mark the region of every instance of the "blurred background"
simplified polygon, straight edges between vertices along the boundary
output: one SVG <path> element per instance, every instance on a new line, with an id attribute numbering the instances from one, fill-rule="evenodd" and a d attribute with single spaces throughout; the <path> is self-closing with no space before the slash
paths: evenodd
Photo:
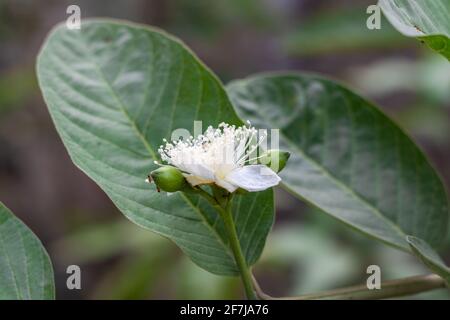
<path id="1" fill-rule="evenodd" d="M 450 178 L 450 63 L 425 47 L 419 41 L 403 37 L 383 19 L 380 30 L 367 30 L 366 25 L 366 7 L 377 1 L 349 0 L 106 0 L 101 1 L 21 0 L 0 0 L 0 199 L 26 223 L 42 240 L 52 258 L 56 274 L 57 299 L 176 299 L 180 298 L 199 299 L 241 298 L 242 294 L 239 279 L 215 276 L 197 267 L 170 241 L 137 227 L 127 220 L 96 185 L 72 164 L 53 126 L 37 85 L 34 67 L 37 53 L 47 33 L 53 25 L 67 18 L 66 9 L 69 4 L 80 5 L 82 18 L 98 16 L 119 18 L 158 26 L 182 39 L 225 83 L 233 79 L 268 70 L 298 70 L 319 72 L 347 83 L 358 92 L 376 102 L 410 134 L 425 151 L 449 187 Z M 365 283 L 367 265 L 374 264 L 381 266 L 383 280 L 428 272 L 415 258 L 368 239 L 324 214 L 308 207 L 282 190 L 277 190 L 277 218 L 262 257 L 253 270 L 263 289 L 271 295 L 294 295 Z M 65 269 L 72 263 L 82 268 L 82 290 L 67 290 Z M 414 298 L 450 298 L 447 290 L 437 290 Z M 450 263 L 450 240 L 440 253 Z"/>

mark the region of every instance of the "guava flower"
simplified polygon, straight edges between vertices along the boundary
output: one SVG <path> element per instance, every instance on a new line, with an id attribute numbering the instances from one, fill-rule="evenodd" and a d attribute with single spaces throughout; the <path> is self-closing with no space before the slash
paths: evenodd
<path id="1" fill-rule="evenodd" d="M 225 189 L 231 193 L 240 188 L 252 192 L 261 191 L 277 185 L 281 180 L 277 174 L 265 165 L 259 164 L 251 164 L 259 157 L 251 157 L 266 136 L 262 137 L 257 141 L 257 131 L 254 127 L 248 126 L 237 127 L 222 122 L 218 128 L 208 127 L 204 134 L 194 138 L 169 142 L 159 148 L 159 152 L 162 160 L 179 169 L 190 185 L 195 186 L 205 184 L 214 184 Z"/>

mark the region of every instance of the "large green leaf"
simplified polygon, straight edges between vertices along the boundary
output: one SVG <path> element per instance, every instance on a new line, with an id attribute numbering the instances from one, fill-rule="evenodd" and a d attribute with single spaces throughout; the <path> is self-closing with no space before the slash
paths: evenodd
<path id="1" fill-rule="evenodd" d="M 54 279 L 52 266 L 48 255 L 41 242 L 25 224 L 16 217 L 0 202 L 0 300 L 14 300 L 31 299 L 35 300 L 54 299 Z"/>
<path id="2" fill-rule="evenodd" d="M 237 274 L 237 269 L 226 239 L 224 227 L 216 212 L 206 201 L 179 192 L 170 196 L 155 192 L 154 187 L 143 182 L 149 171 L 155 168 L 153 161 L 157 159 L 157 149 L 164 138 L 170 139 L 171 132 L 178 127 L 192 130 L 194 120 L 203 120 L 203 130 L 209 125 L 217 125 L 222 121 L 232 124 L 242 124 L 232 107 L 220 82 L 183 44 L 165 33 L 143 26 L 108 20 L 90 20 L 83 23 L 80 31 L 66 29 L 64 25 L 59 26 L 50 34 L 39 55 L 37 69 L 40 86 L 56 127 L 74 163 L 100 186 L 124 214 L 135 223 L 172 239 L 195 263 L 211 272 L 219 274 Z M 249 265 L 258 259 L 273 221 L 273 197 L 271 189 L 264 192 L 244 196 L 235 205 L 240 240 Z"/>
<path id="3" fill-rule="evenodd" d="M 410 37 L 415 37 L 424 42 L 431 48 L 444 56 L 450 60 L 450 0 L 379 0 L 379 5 L 382 9 L 384 14 L 394 27 L 403 34 Z"/>
<path id="4" fill-rule="evenodd" d="M 450 287 L 450 268 L 446 266 L 444 262 L 434 250 L 424 241 L 416 237 L 411 236 L 407 236 L 407 241 L 411 247 L 412 251 L 418 256 L 429 269 L 435 273 L 443 278 L 447 283 Z"/>
<path id="5" fill-rule="evenodd" d="M 448 224 L 448 206 L 444 188 L 439 178 L 423 154 L 403 131 L 370 103 L 335 82 L 311 75 L 293 73 L 287 74 L 262 75 L 233 82 L 228 87 L 229 96 L 243 119 L 249 119 L 256 127 L 280 128 L 280 146 L 290 151 L 292 155 L 287 166 L 281 174 L 285 186 L 294 194 L 302 198 L 349 225 L 396 247 L 409 250 L 405 238 L 407 234 L 418 236 L 435 246 L 443 240 Z"/>

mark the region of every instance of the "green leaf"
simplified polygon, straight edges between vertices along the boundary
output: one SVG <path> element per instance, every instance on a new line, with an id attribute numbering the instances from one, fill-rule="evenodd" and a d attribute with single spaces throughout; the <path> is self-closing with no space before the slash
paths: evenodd
<path id="1" fill-rule="evenodd" d="M 408 136 L 394 123 L 370 103 L 339 84 L 313 75 L 292 73 L 286 74 L 261 75 L 233 82 L 228 87 L 229 96 L 243 119 L 248 119 L 257 127 L 280 129 L 280 148 L 291 152 L 291 157 L 286 167 L 281 173 L 284 186 L 293 193 L 354 228 L 396 247 L 409 251 L 409 247 L 405 239 L 407 234 L 418 236 L 435 246 L 442 241 L 446 232 L 448 217 L 448 207 L 446 195 L 442 182 L 423 154 Z"/>
<path id="2" fill-rule="evenodd" d="M 409 244 L 414 254 L 418 256 L 422 261 L 430 270 L 438 275 L 444 279 L 447 283 L 450 287 L 450 268 L 446 266 L 444 262 L 440 257 L 435 251 L 435 250 L 428 245 L 425 241 L 416 237 L 411 236 L 407 236 L 406 240 Z"/>
<path id="3" fill-rule="evenodd" d="M 393 26 L 400 32 L 406 36 L 410 37 L 414 37 L 426 43 L 429 47 L 438 52 L 450 60 L 450 1 L 446 0 L 379 0 L 379 4 L 384 14 Z"/>
<path id="4" fill-rule="evenodd" d="M 53 270 L 50 259 L 45 249 L 40 241 L 26 225 L 13 215 L 13 213 L 0 202 L 0 300 L 39 300 L 54 299 L 55 295 Z"/>
<path id="5" fill-rule="evenodd" d="M 194 196 L 178 192 L 170 196 L 155 192 L 155 187 L 144 182 L 148 173 L 157 167 L 152 161 L 158 160 L 157 150 L 165 138 L 170 139 L 173 130 L 179 128 L 192 129 L 194 120 L 203 120 L 203 130 L 210 125 L 216 126 L 222 122 L 240 125 L 240 121 L 230 103 L 221 83 L 180 41 L 158 30 L 144 26 L 108 20 L 84 20 L 80 31 L 67 29 L 63 24 L 55 28 L 46 41 L 38 58 L 37 69 L 40 86 L 56 127 L 74 163 L 100 186 L 124 214 L 135 223 L 171 239 L 197 264 L 208 271 L 218 274 L 237 274 L 237 269 L 226 239 L 224 225 L 216 212 L 206 201 Z M 235 205 L 240 240 L 248 263 L 253 264 L 260 255 L 273 221 L 273 199 L 272 190 L 243 196 Z"/>

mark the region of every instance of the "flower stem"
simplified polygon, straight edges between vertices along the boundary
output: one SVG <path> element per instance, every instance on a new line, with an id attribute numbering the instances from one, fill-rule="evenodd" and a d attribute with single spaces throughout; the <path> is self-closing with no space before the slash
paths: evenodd
<path id="1" fill-rule="evenodd" d="M 438 276 L 433 274 L 428 275 L 417 276 L 394 280 L 392 280 L 381 283 L 381 289 L 377 290 L 370 290 L 364 285 L 350 287 L 327 291 L 320 293 L 303 295 L 295 297 L 273 297 L 264 293 L 259 286 L 254 278 L 254 285 L 259 297 L 265 300 L 314 300 L 318 299 L 349 300 L 356 299 L 360 300 L 365 299 L 383 299 L 404 296 L 446 287 L 444 280 Z"/>
<path id="2" fill-rule="evenodd" d="M 236 264 L 239 270 L 246 294 L 247 298 L 250 300 L 258 300 L 253 285 L 252 275 L 242 252 L 231 210 L 232 198 L 232 194 L 229 195 L 225 205 L 221 205 L 217 199 L 201 188 L 197 188 L 195 192 L 208 201 L 219 213 L 224 223 L 231 249 L 233 253 Z"/>
<path id="3" fill-rule="evenodd" d="M 232 251 L 238 268 L 240 272 L 242 281 L 244 286 L 247 298 L 251 300 L 256 300 L 257 297 L 253 288 L 252 275 L 242 252 L 240 244 L 233 219 L 231 212 L 231 200 L 230 198 L 225 209 L 221 208 L 220 212 L 225 225 L 229 240 Z"/>

